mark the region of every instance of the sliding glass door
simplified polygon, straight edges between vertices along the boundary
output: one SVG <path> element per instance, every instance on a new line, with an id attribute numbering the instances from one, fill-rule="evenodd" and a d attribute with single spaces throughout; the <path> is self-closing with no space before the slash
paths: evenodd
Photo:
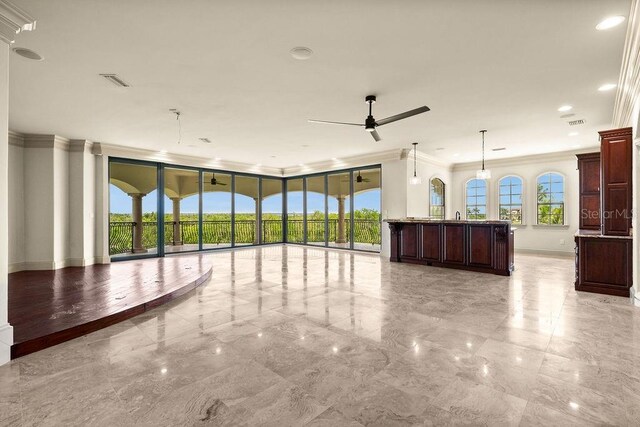
<path id="1" fill-rule="evenodd" d="M 109 167 L 109 202 L 110 206 L 109 225 L 109 254 L 114 259 L 150 256 L 156 256 L 158 252 L 158 230 L 157 226 L 158 216 L 158 180 L 157 165 L 150 163 L 136 163 L 124 161 L 111 161 Z"/>
<path id="2" fill-rule="evenodd" d="M 207 172 L 203 172 L 202 199 L 202 249 L 210 249 L 230 247 L 232 243 L 232 175 L 226 174 L 205 171 Z"/>
<path id="3" fill-rule="evenodd" d="M 320 175 L 306 178 L 306 225 L 307 231 L 306 238 L 306 244 L 325 246 L 326 242 L 326 208 L 325 203 L 326 199 L 325 180 L 325 175 Z"/>
<path id="4" fill-rule="evenodd" d="M 351 172 L 342 172 L 344 173 L 328 174 L 328 187 L 327 191 L 328 197 L 328 218 L 329 234 L 328 245 L 331 247 L 349 248 L 351 240 L 350 225 L 351 212 L 350 208 L 351 202 Z"/>
<path id="5" fill-rule="evenodd" d="M 164 223 L 164 253 L 171 253 L 191 251 L 196 251 L 200 249 L 199 237 L 200 233 L 199 218 L 200 184 L 199 174 L 197 170 L 173 168 L 166 167 L 164 171 Z"/>
<path id="6" fill-rule="evenodd" d="M 379 252 L 381 248 L 381 169 L 378 165 L 361 168 L 287 179 L 287 243 L 305 243 L 311 245 Z"/>
<path id="7" fill-rule="evenodd" d="M 283 242 L 283 183 L 282 179 L 273 179 L 263 178 L 261 182 L 261 195 L 262 205 L 261 209 L 262 229 L 262 243 L 279 243 Z"/>
<path id="8" fill-rule="evenodd" d="M 257 177 L 236 175 L 234 186 L 234 242 L 235 246 L 260 244 L 259 213 L 260 204 L 259 181 Z"/>

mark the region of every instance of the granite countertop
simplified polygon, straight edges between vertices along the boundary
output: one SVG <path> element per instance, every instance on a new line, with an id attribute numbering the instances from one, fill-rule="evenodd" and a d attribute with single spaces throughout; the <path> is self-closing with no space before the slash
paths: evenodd
<path id="1" fill-rule="evenodd" d="M 616 239 L 633 239 L 633 236 L 621 236 L 603 235 L 600 230 L 579 230 L 575 233 L 575 237 L 582 238 L 595 238 Z"/>
<path id="2" fill-rule="evenodd" d="M 382 220 L 389 223 L 401 222 L 408 223 L 423 223 L 427 222 L 440 223 L 458 223 L 465 224 L 463 223 L 478 224 L 511 224 L 511 221 L 507 220 L 447 220 L 428 218 L 409 217 L 405 218 L 398 218 L 388 219 Z"/>

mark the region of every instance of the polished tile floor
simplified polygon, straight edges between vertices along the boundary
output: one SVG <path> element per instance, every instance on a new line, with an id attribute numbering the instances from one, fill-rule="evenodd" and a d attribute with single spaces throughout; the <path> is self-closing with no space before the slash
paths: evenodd
<path id="1" fill-rule="evenodd" d="M 461 271 L 391 263 L 376 255 L 300 247 L 273 246 L 212 253 L 213 279 L 181 299 L 136 318 L 64 344 L 19 359 L 0 368 L 0 425 L 202 425 L 313 425 L 317 426 L 362 425 L 640 425 L 640 309 L 630 306 L 627 299 L 575 292 L 572 285 L 574 268 L 572 259 L 516 255 L 517 270 L 511 278 Z"/>

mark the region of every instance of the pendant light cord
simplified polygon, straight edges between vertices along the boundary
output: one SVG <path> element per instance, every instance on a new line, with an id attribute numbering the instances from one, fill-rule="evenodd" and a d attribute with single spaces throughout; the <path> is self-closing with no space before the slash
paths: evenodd
<path id="1" fill-rule="evenodd" d="M 414 177 L 416 177 L 417 161 L 417 147 L 418 143 L 413 143 L 414 149 Z"/>
<path id="2" fill-rule="evenodd" d="M 482 135 L 482 169 L 484 172 L 485 168 L 485 136 L 486 130 L 481 130 L 480 132 Z"/>

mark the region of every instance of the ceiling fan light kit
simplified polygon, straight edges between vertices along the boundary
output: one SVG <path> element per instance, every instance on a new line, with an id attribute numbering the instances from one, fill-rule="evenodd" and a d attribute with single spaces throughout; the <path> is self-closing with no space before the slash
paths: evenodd
<path id="1" fill-rule="evenodd" d="M 376 121 L 372 114 L 372 106 L 376 101 L 376 95 L 367 95 L 364 101 L 369 105 L 368 114 L 364 124 L 343 122 L 316 120 L 309 119 L 308 121 L 312 123 L 342 125 L 357 126 L 364 127 L 365 131 L 369 132 L 377 143 L 382 140 L 376 129 L 377 127 L 413 116 L 419 114 L 430 111 L 429 107 L 424 106 Z"/>

